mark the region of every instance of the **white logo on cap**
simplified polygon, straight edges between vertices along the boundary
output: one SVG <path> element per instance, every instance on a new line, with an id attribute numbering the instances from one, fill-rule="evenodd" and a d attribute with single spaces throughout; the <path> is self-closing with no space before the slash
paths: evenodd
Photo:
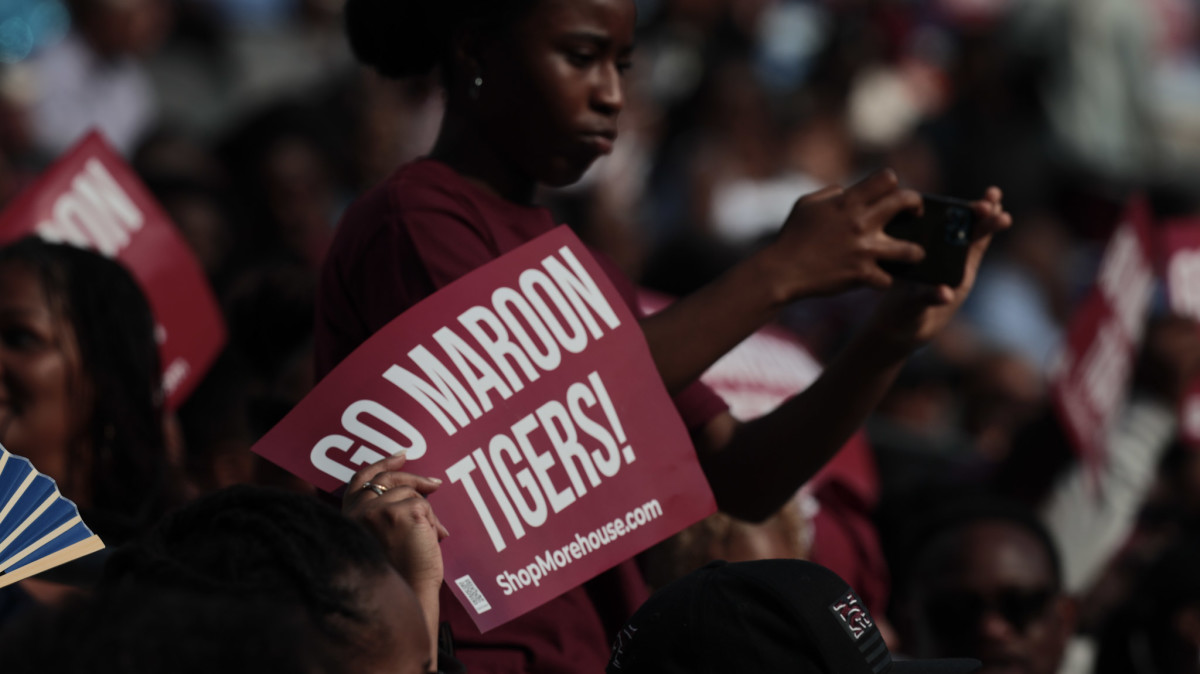
<path id="1" fill-rule="evenodd" d="M 831 611 L 840 618 L 843 626 L 851 636 L 856 641 L 869 629 L 873 626 L 873 622 L 868 611 L 852 590 L 830 606 Z"/>
<path id="2" fill-rule="evenodd" d="M 628 642 L 632 640 L 638 629 L 632 625 L 628 625 L 619 632 L 615 641 L 612 646 L 611 658 L 610 663 L 615 669 L 622 669 L 622 664 L 621 659 Z"/>

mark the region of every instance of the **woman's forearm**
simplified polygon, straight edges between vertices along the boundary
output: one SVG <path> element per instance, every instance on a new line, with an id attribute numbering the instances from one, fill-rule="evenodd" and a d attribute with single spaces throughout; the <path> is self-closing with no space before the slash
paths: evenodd
<path id="1" fill-rule="evenodd" d="M 920 194 L 899 188 L 895 173 L 883 170 L 846 189 L 832 186 L 800 198 L 772 242 L 713 282 L 641 323 L 660 375 L 672 394 L 684 389 L 720 357 L 762 326 L 775 318 L 782 308 L 797 300 L 865 286 L 887 288 L 893 279 L 878 266 L 886 260 L 913 262 L 924 256 L 918 245 L 889 238 L 882 229 L 899 211 L 920 206 Z"/>
<path id="2" fill-rule="evenodd" d="M 812 386 L 787 401 L 771 413 L 756 420 L 731 426 L 718 423 L 705 440 L 709 447 L 698 447 L 701 461 L 721 511 L 742 519 L 759 522 L 777 511 L 795 492 L 830 460 L 859 428 L 890 387 L 904 362 L 904 356 L 898 353 L 887 354 L 872 346 L 867 338 L 860 336 L 842 351 Z"/>
<path id="3" fill-rule="evenodd" d="M 672 396 L 687 387 L 718 359 L 765 324 L 773 320 L 789 299 L 790 290 L 782 284 L 760 258 L 752 258 L 695 293 L 680 299 L 661 311 L 644 319 L 641 325 L 659 374 Z"/>

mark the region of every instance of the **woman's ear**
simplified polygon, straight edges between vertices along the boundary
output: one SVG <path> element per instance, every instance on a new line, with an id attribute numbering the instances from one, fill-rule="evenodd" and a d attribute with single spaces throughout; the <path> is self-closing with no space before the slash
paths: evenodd
<path id="1" fill-rule="evenodd" d="M 477 78 L 483 78 L 483 41 L 478 31 L 470 27 L 459 27 L 451 38 L 451 49 L 449 61 L 449 72 L 445 73 L 447 88 L 457 93 L 468 91 Z"/>

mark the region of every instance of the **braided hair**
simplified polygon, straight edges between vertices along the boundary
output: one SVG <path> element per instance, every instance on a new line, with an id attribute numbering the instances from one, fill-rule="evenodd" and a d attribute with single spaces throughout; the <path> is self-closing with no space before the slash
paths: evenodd
<path id="1" fill-rule="evenodd" d="M 489 30 L 505 26 L 522 17 L 535 6 L 538 0 L 347 0 L 344 10 L 345 27 L 352 51 L 360 62 L 374 68 L 383 76 L 397 79 L 406 77 L 428 75 L 440 66 L 446 66 L 450 60 L 451 40 L 462 29 L 480 29 Z"/>
<path id="2" fill-rule="evenodd" d="M 17 617 L 0 632 L 0 659 L 7 674 L 42 674 L 46 672 L 71 672 L 75 674 L 138 674 L 146 672 L 170 672 L 174 674 L 258 674 L 265 671 L 293 674 L 332 674 L 352 671 L 351 667 L 337 668 L 338 661 L 326 655 L 306 619 L 282 603 L 138 586 L 91 594 L 78 594 L 55 606 L 39 606 Z"/>
<path id="3" fill-rule="evenodd" d="M 106 566 L 103 585 L 142 584 L 244 598 L 265 598 L 299 606 L 325 636 L 338 641 L 353 640 L 369 622 L 348 582 L 356 575 L 386 574 L 391 568 L 382 547 L 364 528 L 312 497 L 279 489 L 239 484 L 207 494 L 165 516 L 159 524 L 138 541 L 113 553 Z"/>
<path id="4" fill-rule="evenodd" d="M 179 492 L 165 449 L 163 395 L 154 319 L 148 302 L 131 274 L 119 263 L 94 251 L 28 237 L 0 249 L 0 267 L 21 266 L 35 275 L 49 303 L 71 328 L 79 347 L 84 382 L 74 382 L 92 391 L 86 436 L 69 448 L 69 465 L 90 465 L 90 502 L 83 515 L 103 537 L 120 540 L 145 527 L 170 505 L 171 495 Z M 84 452 L 92 452 L 86 461 Z"/>

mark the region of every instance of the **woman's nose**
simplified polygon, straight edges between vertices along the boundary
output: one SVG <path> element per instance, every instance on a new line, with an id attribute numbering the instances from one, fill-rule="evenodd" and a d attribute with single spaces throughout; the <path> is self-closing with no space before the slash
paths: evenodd
<path id="1" fill-rule="evenodd" d="M 624 105 L 624 86 L 619 67 L 614 63 L 610 63 L 606 67 L 599 69 L 598 79 L 593 90 L 592 101 L 593 107 L 609 115 L 614 115 L 620 112 Z"/>

